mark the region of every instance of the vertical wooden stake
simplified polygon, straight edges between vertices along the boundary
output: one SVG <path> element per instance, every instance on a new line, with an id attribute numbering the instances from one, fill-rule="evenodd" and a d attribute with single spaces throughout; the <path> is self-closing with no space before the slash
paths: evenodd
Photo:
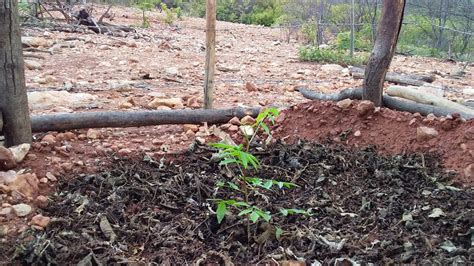
<path id="1" fill-rule="evenodd" d="M 3 131 L 6 146 L 12 146 L 24 143 L 30 143 L 32 139 L 31 126 L 25 82 L 24 69 L 18 10 L 18 0 L 0 0 L 0 113 L 3 119 Z"/>
<path id="2" fill-rule="evenodd" d="M 215 49 L 216 27 L 216 0 L 207 0 L 206 5 L 206 53 L 205 72 L 204 95 L 204 109 L 213 109 L 214 80 L 215 68 Z"/>

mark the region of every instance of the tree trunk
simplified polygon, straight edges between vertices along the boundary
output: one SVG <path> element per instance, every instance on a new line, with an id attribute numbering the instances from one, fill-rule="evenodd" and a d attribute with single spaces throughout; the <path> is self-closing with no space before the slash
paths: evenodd
<path id="1" fill-rule="evenodd" d="M 383 83 L 395 51 L 396 46 L 402 23 L 406 0 L 384 0 L 381 20 L 378 29 L 376 42 L 368 62 L 366 69 L 363 90 L 363 99 L 372 101 L 377 106 L 381 106 L 382 104 Z"/>
<path id="2" fill-rule="evenodd" d="M 0 113 L 3 118 L 3 130 L 6 146 L 11 146 L 26 143 L 30 143 L 32 139 L 31 128 L 25 82 L 24 69 L 18 11 L 18 1 L 14 0 L 0 0 L 0 96 Z"/>
<path id="3" fill-rule="evenodd" d="M 206 52 L 205 73 L 204 96 L 204 108 L 209 109 L 213 108 L 214 81 L 215 69 L 215 49 L 216 27 L 216 0 L 207 0 L 206 5 Z"/>

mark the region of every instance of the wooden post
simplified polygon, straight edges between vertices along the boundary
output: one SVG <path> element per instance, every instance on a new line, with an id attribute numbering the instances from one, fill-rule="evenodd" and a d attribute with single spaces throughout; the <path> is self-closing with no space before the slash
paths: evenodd
<path id="1" fill-rule="evenodd" d="M 207 0 L 206 5 L 206 53 L 205 72 L 204 95 L 204 108 L 209 109 L 213 108 L 214 81 L 215 69 L 215 49 L 216 27 L 216 0 Z"/>
<path id="2" fill-rule="evenodd" d="M 354 37 L 355 31 L 355 5 L 354 0 L 352 0 L 351 17 L 351 22 L 350 41 L 350 56 L 352 59 L 354 55 L 355 43 L 355 35 Z"/>
<path id="3" fill-rule="evenodd" d="M 3 130 L 6 146 L 11 146 L 26 143 L 30 143 L 32 139 L 31 127 L 25 82 L 24 69 L 18 10 L 18 0 L 0 0 L 0 112 L 3 118 Z"/>
<path id="4" fill-rule="evenodd" d="M 381 106 L 382 104 L 383 85 L 385 77 L 393 57 L 398 39 L 402 23 L 406 0 L 384 0 L 380 23 L 378 29 L 376 41 L 373 50 L 371 54 L 366 68 L 363 89 L 363 99 L 372 101 L 377 106 Z"/>

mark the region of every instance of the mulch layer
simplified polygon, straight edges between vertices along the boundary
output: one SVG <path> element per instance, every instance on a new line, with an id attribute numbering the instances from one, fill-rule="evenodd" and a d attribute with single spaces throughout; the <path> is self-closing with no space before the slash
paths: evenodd
<path id="1" fill-rule="evenodd" d="M 441 168 L 438 157 L 431 154 L 382 155 L 373 148 L 354 149 L 301 142 L 290 145 L 277 143 L 267 148 L 256 148 L 254 152 L 263 165 L 255 175 L 262 178 L 293 182 L 300 187 L 289 189 L 258 190 L 251 193 L 249 202 L 273 214 L 270 223 L 260 221 L 250 226 L 251 240 L 247 236 L 247 222 L 234 211 L 219 225 L 216 219 L 214 198 L 242 200 L 243 195 L 229 188 L 215 188 L 218 180 L 229 180 L 229 171 L 212 159 L 212 151 L 204 146 L 177 159 L 155 161 L 147 157 L 142 160 L 114 158 L 114 167 L 93 175 L 82 175 L 66 178 L 51 197 L 52 203 L 41 211 L 43 215 L 53 217 L 52 221 L 45 231 L 26 230 L 8 244 L 0 243 L 0 253 L 7 254 L 6 262 L 43 265 L 47 263 L 93 265 L 138 262 L 174 265 L 193 264 L 276 264 L 283 261 L 302 261 L 314 265 L 365 263 L 469 264 L 474 263 L 474 191 L 450 186 L 451 175 Z M 313 215 L 292 215 L 285 217 L 278 214 L 280 208 L 296 208 L 310 211 Z M 285 231 L 277 239 L 274 226 L 281 227 Z"/>

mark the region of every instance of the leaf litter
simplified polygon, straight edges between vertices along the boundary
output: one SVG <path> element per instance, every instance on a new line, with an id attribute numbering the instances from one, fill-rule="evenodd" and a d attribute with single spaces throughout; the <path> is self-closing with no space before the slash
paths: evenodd
<path id="1" fill-rule="evenodd" d="M 202 146 L 178 158 L 168 158 L 159 164 L 149 158 L 141 161 L 119 158 L 115 158 L 114 167 L 97 174 L 71 177 L 60 185 L 52 198 L 54 203 L 43 209 L 43 213 L 54 218 L 46 231 L 27 230 L 12 240 L 15 245 L 2 243 L 0 249 L 3 254 L 8 254 L 8 262 L 44 264 L 72 264 L 91 265 L 140 262 L 170 265 L 183 264 L 220 264 L 224 265 L 258 263 L 276 265 L 276 261 L 299 260 L 313 265 L 341 263 L 380 263 L 469 264 L 474 262 L 473 232 L 474 216 L 473 189 L 449 189 L 451 175 L 443 170 L 438 157 L 428 154 L 417 154 L 388 156 L 378 154 L 374 148 L 354 149 L 301 142 L 289 145 L 279 142 L 254 152 L 262 164 L 258 177 L 295 183 L 299 186 L 289 189 L 265 189 L 263 197 L 255 197 L 255 204 L 274 214 L 270 223 L 262 221 L 251 225 L 252 241 L 247 241 L 246 222 L 235 214 L 226 216 L 218 225 L 213 198 L 230 198 L 241 192 L 225 187 L 217 188 L 216 183 L 226 180 L 226 170 L 210 159 L 213 154 L 210 148 Z M 280 211 L 293 209 L 307 210 L 313 215 L 277 215 Z"/>

